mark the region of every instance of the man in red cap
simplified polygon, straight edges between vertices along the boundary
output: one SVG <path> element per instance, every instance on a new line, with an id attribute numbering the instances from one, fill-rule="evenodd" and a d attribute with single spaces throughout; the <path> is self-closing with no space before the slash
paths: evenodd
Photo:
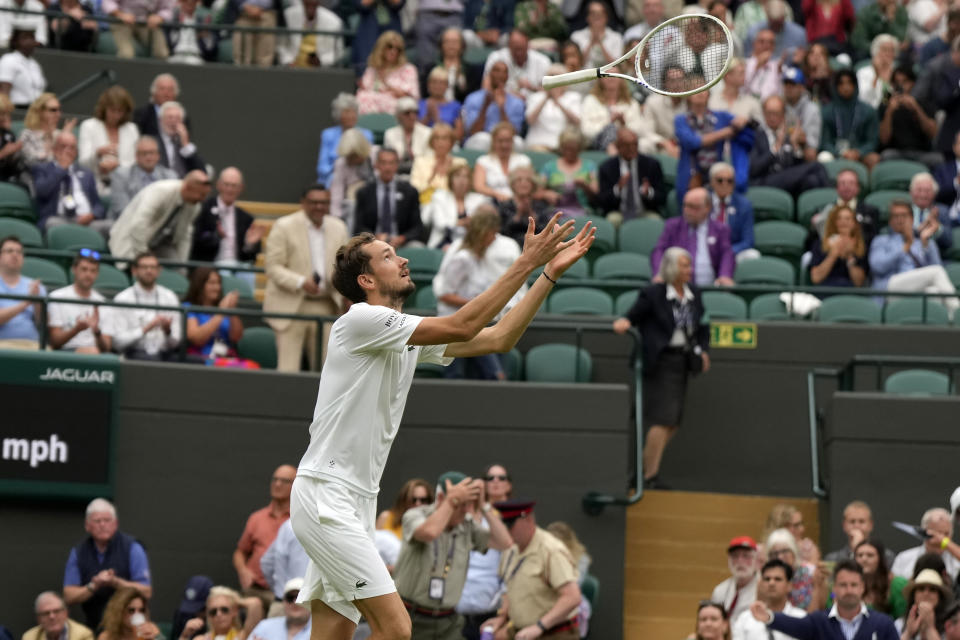
<path id="1" fill-rule="evenodd" d="M 491 626 L 495 632 L 506 625 L 508 636 L 517 640 L 531 640 L 545 635 L 556 640 L 580 640 L 576 617 L 582 596 L 577 581 L 577 569 L 568 549 L 561 541 L 537 525 L 533 513 L 535 502 L 505 501 L 494 505 L 508 529 L 515 545 L 503 553 L 500 566 L 500 575 L 507 589 L 497 616 L 482 623 L 481 630 Z"/>
<path id="2" fill-rule="evenodd" d="M 732 626 L 740 614 L 749 609 L 751 603 L 755 601 L 758 581 L 758 575 L 756 563 L 757 544 L 750 536 L 739 536 L 733 538 L 728 545 L 728 566 L 732 576 L 716 586 L 713 591 L 711 599 L 713 602 L 722 603 L 728 614 L 729 621 Z"/>

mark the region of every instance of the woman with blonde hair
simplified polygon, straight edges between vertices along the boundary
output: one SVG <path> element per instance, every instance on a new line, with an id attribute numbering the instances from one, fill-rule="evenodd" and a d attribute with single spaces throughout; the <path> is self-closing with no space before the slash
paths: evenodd
<path id="1" fill-rule="evenodd" d="M 662 137 L 657 134 L 650 123 L 645 119 L 639 102 L 630 95 L 626 80 L 606 76 L 595 82 L 592 90 L 583 100 L 581 108 L 581 129 L 591 149 L 606 151 L 612 155 L 616 154 L 615 142 L 617 130 L 621 127 L 625 127 L 635 132 L 640 139 L 640 150 L 649 154 L 651 145 L 655 148 L 662 143 Z"/>
<path id="2" fill-rule="evenodd" d="M 150 615 L 147 601 L 137 589 L 129 587 L 118 589 L 107 603 L 101 625 L 102 629 L 96 640 L 152 640 L 160 635 L 159 629 L 154 623 L 150 622 Z"/>
<path id="3" fill-rule="evenodd" d="M 474 191 L 494 199 L 499 202 L 509 201 L 513 196 L 508 177 L 516 168 L 532 165 L 530 159 L 525 155 L 514 152 L 514 136 L 516 132 L 512 124 L 507 121 L 501 121 L 494 126 L 491 131 L 491 139 L 490 152 L 478 158 L 474 171 Z"/>
<path id="4" fill-rule="evenodd" d="M 134 109 L 133 99 L 127 90 L 117 85 L 109 88 L 100 95 L 94 110 L 94 116 L 82 122 L 78 130 L 78 162 L 96 172 L 98 189 L 101 194 L 109 192 L 110 177 L 115 168 L 130 166 L 136 162 L 136 144 L 139 137 L 139 131 L 136 124 L 131 121 Z"/>
<path id="5" fill-rule="evenodd" d="M 435 191 L 448 188 L 448 175 L 453 168 L 467 165 L 466 159 L 452 156 L 451 152 L 456 141 L 456 133 L 451 126 L 443 122 L 438 122 L 433 127 L 427 143 L 433 153 L 422 154 L 414 158 L 409 183 L 419 191 L 421 204 L 425 205 L 430 202 Z"/>
<path id="6" fill-rule="evenodd" d="M 524 148 L 541 151 L 556 151 L 560 134 L 567 126 L 580 126 L 581 95 L 575 92 L 567 91 L 567 87 L 563 86 L 548 90 L 540 90 L 527 98 L 525 115 L 528 127 Z M 548 69 L 548 75 L 558 75 L 566 72 L 566 67 L 559 63 L 554 63 Z"/>
<path id="7" fill-rule="evenodd" d="M 215 586 L 210 589 L 206 602 L 206 614 L 207 632 L 202 635 L 194 635 L 192 640 L 246 640 L 259 622 L 264 617 L 263 604 L 258 597 L 243 597 L 233 589 L 223 586 Z M 195 618 L 186 623 L 181 639 L 189 638 L 188 633 L 195 633 L 201 625 L 199 619 Z M 245 610 L 245 620 L 241 623 L 240 610 Z"/>
<path id="8" fill-rule="evenodd" d="M 44 93 L 31 103 L 25 116 L 24 127 L 20 137 L 23 146 L 21 151 L 26 165 L 30 167 L 53 159 L 53 147 L 56 137 L 61 133 L 72 133 L 77 122 L 76 118 L 67 119 L 62 129 L 58 128 L 61 115 L 61 104 L 54 93 Z"/>
<path id="9" fill-rule="evenodd" d="M 463 237 L 470 217 L 480 205 L 490 202 L 489 198 L 472 191 L 472 168 L 465 164 L 454 164 L 447 174 L 448 188 L 435 190 L 432 199 L 422 210 L 423 223 L 431 228 L 428 247 L 446 249 L 452 242 Z"/>
<path id="10" fill-rule="evenodd" d="M 733 58 L 722 83 L 715 86 L 711 91 L 708 108 L 715 111 L 726 111 L 738 116 L 762 122 L 763 118 L 762 108 L 759 100 L 751 94 L 744 91 L 746 63 L 743 58 Z"/>
<path id="11" fill-rule="evenodd" d="M 598 192 L 597 165 L 593 160 L 581 158 L 580 153 L 583 143 L 583 137 L 578 127 L 567 127 L 559 136 L 559 157 L 548 162 L 539 171 L 547 183 L 543 196 L 551 205 L 562 209 L 567 216 L 574 217 L 587 215 L 590 201 Z"/>
<path id="12" fill-rule="evenodd" d="M 399 98 L 407 96 L 419 101 L 419 82 L 416 67 L 408 62 L 405 55 L 405 45 L 402 35 L 395 31 L 387 31 L 378 38 L 368 60 L 367 67 L 359 82 L 357 94 L 360 114 L 379 113 L 395 114 L 396 103 Z"/>
<path id="13" fill-rule="evenodd" d="M 348 230 L 352 231 L 356 191 L 375 176 L 370 156 L 372 148 L 370 143 L 361 130 L 354 128 L 343 132 L 337 147 L 338 159 L 334 162 L 333 173 L 329 187 L 331 196 L 330 212 L 347 222 Z"/>
<path id="14" fill-rule="evenodd" d="M 813 284 L 827 286 L 849 286 L 860 287 L 866 283 L 869 267 L 866 245 L 861 227 L 853 210 L 843 204 L 835 207 L 829 212 L 821 242 L 813 245 L 810 272 L 810 277 Z"/>
<path id="15" fill-rule="evenodd" d="M 805 526 L 803 520 L 803 515 L 797 508 L 792 505 L 782 503 L 774 506 L 768 516 L 761 539 L 765 539 L 772 531 L 782 528 L 789 530 L 794 536 L 797 542 L 801 562 L 816 563 L 820 561 L 821 555 L 820 550 L 814 542 L 805 536 Z M 761 557 L 766 557 L 762 553 Z"/>

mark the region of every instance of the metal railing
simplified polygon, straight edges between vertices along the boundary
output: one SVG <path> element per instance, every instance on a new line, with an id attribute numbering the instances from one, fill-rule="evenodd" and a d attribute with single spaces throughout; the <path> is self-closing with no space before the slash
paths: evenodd
<path id="1" fill-rule="evenodd" d="M 190 260 L 183 261 L 160 258 L 157 262 L 163 267 L 173 269 L 189 269 L 205 267 L 220 271 L 230 271 L 260 273 L 265 273 L 265 268 L 246 263 L 227 264 Z M 54 260 L 73 260 L 78 254 L 76 250 L 63 250 L 34 247 L 24 247 L 25 256 Z M 131 259 L 114 256 L 101 252 L 99 262 L 114 264 L 129 264 Z"/>

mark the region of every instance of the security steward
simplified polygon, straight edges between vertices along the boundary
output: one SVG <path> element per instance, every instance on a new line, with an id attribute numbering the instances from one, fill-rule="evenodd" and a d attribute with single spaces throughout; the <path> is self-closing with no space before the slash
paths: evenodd
<path id="1" fill-rule="evenodd" d="M 461 596 L 466 577 L 470 550 L 485 552 L 489 546 L 502 551 L 512 544 L 509 533 L 497 514 L 484 499 L 482 479 L 474 480 L 459 472 L 450 471 L 439 476 L 435 504 L 410 509 L 402 516 L 403 542 L 394 570 L 394 576 L 398 593 L 411 616 L 412 626 L 412 640 L 462 640 L 463 618 L 454 609 Z M 484 516 L 489 525 L 489 531 L 480 524 Z"/>
<path id="2" fill-rule="evenodd" d="M 547 636 L 553 640 L 579 640 L 579 632 L 576 618 L 581 600 L 575 564 L 566 546 L 551 534 L 537 526 L 533 512 L 535 502 L 506 501 L 494 503 L 515 544 L 501 556 L 500 575 L 507 590 L 497 616 L 483 623 L 481 628 L 494 627 L 496 640 L 530 640 Z"/>

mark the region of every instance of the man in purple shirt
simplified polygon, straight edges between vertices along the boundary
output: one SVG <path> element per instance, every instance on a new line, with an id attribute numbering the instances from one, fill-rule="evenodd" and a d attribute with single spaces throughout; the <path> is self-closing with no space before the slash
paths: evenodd
<path id="1" fill-rule="evenodd" d="M 668 220 L 651 256 L 651 265 L 654 273 L 658 272 L 660 262 L 665 251 L 670 247 L 678 246 L 687 250 L 693 258 L 694 278 L 696 286 L 732 286 L 735 260 L 731 245 L 729 227 L 709 217 L 712 203 L 709 192 L 703 188 L 693 188 L 684 195 L 682 217 L 676 217 Z"/>

